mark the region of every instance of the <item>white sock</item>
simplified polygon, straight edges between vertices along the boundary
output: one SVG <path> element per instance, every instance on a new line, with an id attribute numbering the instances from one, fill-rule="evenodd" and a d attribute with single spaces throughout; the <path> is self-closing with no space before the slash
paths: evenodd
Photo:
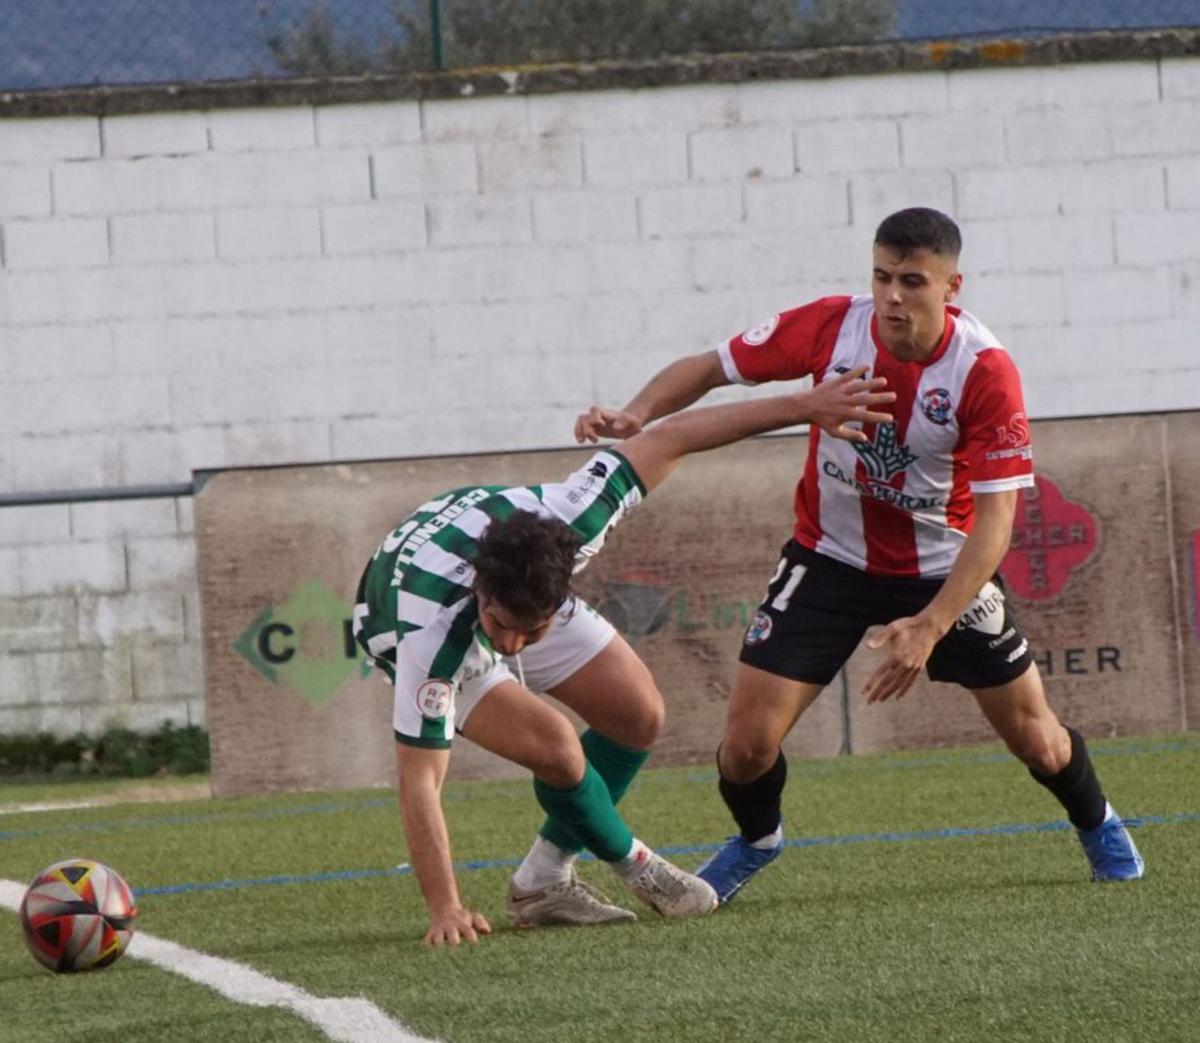
<path id="1" fill-rule="evenodd" d="M 564 851 L 538 834 L 526 856 L 514 874 L 512 882 L 520 891 L 537 891 L 567 881 L 570 877 L 571 868 L 576 858 L 575 854 Z"/>
<path id="2" fill-rule="evenodd" d="M 754 842 L 752 842 L 750 846 L 757 849 L 766 850 L 772 849 L 776 847 L 781 843 L 783 838 L 782 825 L 780 825 L 770 834 Z"/>
<path id="3" fill-rule="evenodd" d="M 632 847 L 628 855 L 617 861 L 608 863 L 621 878 L 627 880 L 631 878 L 641 870 L 652 852 L 645 844 L 636 838 L 634 838 Z"/>

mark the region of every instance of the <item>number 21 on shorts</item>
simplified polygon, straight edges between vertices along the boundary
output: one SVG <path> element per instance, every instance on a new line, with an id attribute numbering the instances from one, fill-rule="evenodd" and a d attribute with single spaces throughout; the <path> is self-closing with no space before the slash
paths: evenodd
<path id="1" fill-rule="evenodd" d="M 785 612 L 796 589 L 802 580 L 807 570 L 807 566 L 802 564 L 794 564 L 791 569 L 786 582 L 781 590 L 770 602 L 770 608 L 780 612 Z M 781 558 L 775 571 L 768 585 L 768 591 L 777 583 L 782 576 L 788 563 L 786 558 Z"/>

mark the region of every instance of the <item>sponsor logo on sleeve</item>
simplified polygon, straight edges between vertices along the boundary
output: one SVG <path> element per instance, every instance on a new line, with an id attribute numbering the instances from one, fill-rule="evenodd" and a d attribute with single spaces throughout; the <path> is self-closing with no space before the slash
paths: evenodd
<path id="1" fill-rule="evenodd" d="M 451 711 L 453 704 L 453 687 L 450 682 L 442 679 L 430 679 L 421 684 L 416 690 L 416 700 L 419 711 L 424 718 L 432 720 L 444 719 Z"/>
<path id="2" fill-rule="evenodd" d="M 591 466 L 586 469 L 589 474 L 602 479 L 607 477 L 608 473 L 607 465 L 602 461 L 596 460 Z"/>
<path id="3" fill-rule="evenodd" d="M 991 461 L 997 461 L 1006 459 L 1017 458 L 1028 460 L 1032 460 L 1032 446 L 1028 444 L 1017 447 L 1012 447 L 1004 449 L 988 451 L 985 455 L 986 460 Z"/>
<path id="4" fill-rule="evenodd" d="M 1018 411 L 1011 416 L 1007 424 L 995 427 L 996 441 L 1001 447 L 1006 446 L 1018 447 L 1028 445 L 1030 438 L 1028 420 L 1025 413 Z"/>
<path id="5" fill-rule="evenodd" d="M 757 346 L 766 342 L 772 335 L 778 327 L 780 316 L 777 314 L 743 333 L 741 338 L 746 345 Z"/>

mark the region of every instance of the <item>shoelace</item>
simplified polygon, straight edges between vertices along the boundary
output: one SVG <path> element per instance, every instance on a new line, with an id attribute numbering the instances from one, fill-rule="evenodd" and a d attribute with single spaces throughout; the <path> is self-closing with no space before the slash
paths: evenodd
<path id="1" fill-rule="evenodd" d="M 649 883 L 662 894 L 672 898 L 682 894 L 686 889 L 686 883 L 674 873 L 669 866 L 663 863 L 658 863 L 649 868 L 645 875 L 649 878 Z"/>
<path id="2" fill-rule="evenodd" d="M 1118 829 L 1107 829 L 1099 835 L 1100 845 L 1106 854 L 1112 855 L 1124 858 L 1129 857 L 1124 836 Z"/>

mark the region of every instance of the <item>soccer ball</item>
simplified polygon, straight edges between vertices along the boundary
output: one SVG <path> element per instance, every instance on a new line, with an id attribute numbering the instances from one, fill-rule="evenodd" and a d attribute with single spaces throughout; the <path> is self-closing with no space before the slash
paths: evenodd
<path id="1" fill-rule="evenodd" d="M 102 863 L 86 859 L 76 858 L 56 863 L 39 872 L 27 889 L 20 906 L 20 918 L 26 944 L 34 958 L 52 971 L 66 973 L 99 969 L 110 965 L 122 955 L 132 938 L 137 909 L 129 886 L 117 872 Z"/>

